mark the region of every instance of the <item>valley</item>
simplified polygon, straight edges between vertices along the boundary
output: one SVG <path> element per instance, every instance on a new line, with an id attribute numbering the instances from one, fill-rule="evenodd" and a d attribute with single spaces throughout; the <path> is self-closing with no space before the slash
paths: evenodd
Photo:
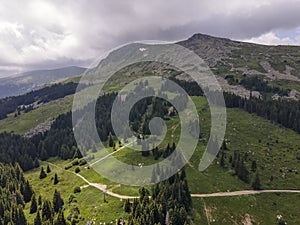
<path id="1" fill-rule="evenodd" d="M 203 58 L 217 76 L 223 88 L 227 114 L 226 133 L 220 150 L 215 160 L 205 171 L 199 172 L 198 167 L 209 139 L 211 130 L 211 112 L 202 91 L 197 90 L 197 85 L 175 69 L 151 63 L 129 66 L 111 77 L 97 101 L 95 120 L 98 134 L 106 147 L 107 151 L 88 140 L 90 147 L 80 152 L 74 137 L 71 112 L 75 89 L 81 77 L 75 76 L 58 83 L 20 96 L 1 99 L 0 140 L 0 163 L 18 165 L 24 170 L 24 180 L 28 180 L 36 197 L 41 196 L 42 202 L 35 212 L 31 212 L 32 200 L 26 202 L 22 208 L 15 202 L 9 212 L 15 207 L 23 211 L 28 223 L 34 225 L 39 213 L 45 211 L 44 203 L 51 200 L 56 189 L 61 195 L 64 203 L 60 210 L 50 213 L 49 218 L 42 218 L 44 224 L 52 224 L 60 220 L 70 224 L 126 224 L 149 224 L 166 224 L 166 220 L 178 221 L 175 225 L 224 224 L 296 224 L 300 224 L 300 188 L 300 126 L 299 95 L 300 87 L 297 61 L 299 57 L 299 47 L 285 46 L 272 47 L 239 42 L 198 34 L 185 41 L 178 43 L 191 49 Z M 124 85 L 137 78 L 146 75 L 164 75 L 183 87 L 187 91 L 196 107 L 201 131 L 195 151 L 190 160 L 186 159 L 184 149 L 180 149 L 182 159 L 187 164 L 173 176 L 157 184 L 141 187 L 125 185 L 110 180 L 98 172 L 104 167 L 113 174 L 126 177 L 126 173 L 116 167 L 109 159 L 113 158 L 132 166 L 135 170 L 164 160 L 173 153 L 179 140 L 181 128 L 177 110 L 172 111 L 170 103 L 154 97 L 142 100 L 132 108 L 130 119 L 130 125 L 136 137 L 115 138 L 111 125 L 110 110 L 118 92 Z M 148 144 L 146 151 L 134 151 L 129 147 L 140 144 L 138 134 L 149 135 L 148 122 L 154 116 L 160 116 L 165 120 L 167 131 L 163 142 L 157 146 Z M 156 167 L 151 177 L 143 178 L 154 182 L 165 173 L 164 168 Z M 11 199 L 19 189 L 24 191 L 17 183 L 12 190 L 5 190 Z M 88 102 L 83 108 L 90 103 L 89 84 L 82 90 Z M 176 94 L 169 90 L 161 90 L 167 95 L 175 98 Z M 136 84 L 136 88 L 147 89 L 147 84 Z M 45 177 L 41 178 L 42 169 L 47 170 Z M 111 55 L 112 59 L 118 55 Z M 146 216 L 151 213 L 152 217 Z"/>

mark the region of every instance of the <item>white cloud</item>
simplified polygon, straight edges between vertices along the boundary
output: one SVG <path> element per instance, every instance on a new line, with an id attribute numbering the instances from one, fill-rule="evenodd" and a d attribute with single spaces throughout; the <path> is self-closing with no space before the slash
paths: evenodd
<path id="1" fill-rule="evenodd" d="M 262 34 L 262 35 L 258 37 L 254 37 L 250 39 L 248 39 L 242 40 L 248 42 L 261 44 L 268 45 L 300 45 L 300 36 L 296 36 L 295 38 L 285 37 L 280 37 L 274 32 L 267 32 L 269 33 Z"/>

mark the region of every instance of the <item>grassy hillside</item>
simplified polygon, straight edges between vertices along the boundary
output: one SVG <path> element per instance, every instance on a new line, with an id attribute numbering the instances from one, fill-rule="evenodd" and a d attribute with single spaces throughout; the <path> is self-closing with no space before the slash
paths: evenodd
<path id="1" fill-rule="evenodd" d="M 220 224 L 224 225 L 241 224 L 278 224 L 277 216 L 282 216 L 282 220 L 290 224 L 299 224 L 300 222 L 299 216 L 300 206 L 296 202 L 300 200 L 300 194 L 282 194 L 264 194 L 245 196 L 223 197 L 218 197 L 195 199 L 193 199 L 195 210 L 200 213 L 205 214 L 205 218 L 202 220 L 204 224 Z"/>
<path id="2" fill-rule="evenodd" d="M 299 134 L 258 117 L 238 109 L 227 109 L 227 129 L 225 137 L 228 149 L 226 153 L 225 167 L 220 167 L 220 156 L 205 172 L 199 172 L 197 168 L 209 135 L 210 121 L 210 113 L 208 109 L 206 100 L 202 97 L 192 97 L 199 112 L 202 137 L 190 162 L 186 165 L 187 176 L 191 193 L 210 193 L 252 189 L 251 184 L 257 172 L 251 172 L 251 164 L 254 159 L 257 163 L 257 171 L 260 176 L 261 184 L 263 189 L 298 189 L 300 184 L 299 169 L 299 159 L 300 141 Z M 298 208 L 295 204 L 295 199 L 299 198 L 299 194 L 264 194 L 250 196 L 193 198 L 195 213 L 195 224 L 240 224 L 244 221 L 250 221 L 254 224 L 276 224 L 276 216 L 281 214 L 288 224 L 299 224 Z M 65 171 L 65 166 L 70 165 L 71 161 L 50 160 L 62 169 L 51 166 L 53 172 L 43 181 L 38 180 L 39 169 L 25 173 L 38 193 L 42 193 L 46 196 L 56 188 L 61 190 L 66 203 L 68 196 L 72 193 L 74 186 L 83 186 L 84 182 L 73 173 L 77 165 Z M 108 222 L 122 215 L 126 216 L 122 210 L 123 203 L 117 199 L 110 197 L 108 203 L 103 204 L 103 193 L 93 187 L 83 188 L 81 193 L 76 195 L 79 206 L 84 206 L 82 210 L 80 207 L 81 214 L 85 219 L 95 217 L 97 221 Z M 122 185 L 110 181 L 102 177 L 92 169 L 86 169 L 86 166 L 79 166 L 81 175 L 91 182 L 107 185 L 107 189 L 115 193 L 124 195 L 137 196 L 139 188 Z M 234 170 L 229 162 L 229 158 L 236 150 L 242 155 L 247 152 L 246 166 L 250 172 L 250 183 L 245 183 L 234 175 Z M 141 153 L 124 148 L 113 156 L 124 162 L 137 164 L 141 162 L 148 164 L 155 163 L 153 156 L 143 157 Z M 179 133 L 178 118 L 167 121 L 167 127 L 171 127 L 163 144 L 171 143 L 172 137 L 177 140 Z M 56 186 L 52 185 L 52 178 L 54 172 L 58 173 L 61 182 Z M 96 157 L 98 153 L 88 153 Z M 99 209 L 101 203 L 103 209 Z"/>
<path id="3" fill-rule="evenodd" d="M 290 130 L 239 109 L 227 109 L 227 126 L 225 141 L 228 149 L 224 151 L 224 163 L 220 154 L 209 168 L 203 172 L 198 172 L 198 166 L 205 149 L 210 132 L 210 113 L 206 100 L 202 97 L 192 97 L 199 113 L 202 136 L 199 141 L 196 151 L 190 161 L 186 166 L 187 177 L 191 193 L 198 194 L 252 189 L 252 183 L 258 173 L 262 189 L 299 189 L 300 183 L 300 135 Z M 242 80 L 255 75 L 263 82 L 270 86 L 288 90 L 300 90 L 299 78 L 297 61 L 299 56 L 297 47 L 274 47 L 235 42 L 225 39 L 217 40 L 211 37 L 196 36 L 182 44 L 193 49 L 208 62 L 216 74 L 230 81 L 226 76 L 231 75 L 230 82 L 236 86 Z M 82 187 L 81 193 L 75 194 L 81 217 L 81 225 L 95 218 L 97 223 L 104 222 L 108 223 L 118 218 L 128 216 L 122 211 L 123 202 L 119 199 L 108 196 L 108 203 L 103 203 L 103 193 L 95 188 L 85 186 L 85 182 L 74 173 L 76 167 L 81 168 L 79 173 L 91 182 L 106 185 L 108 190 L 117 194 L 137 196 L 139 188 L 122 185 L 112 182 L 96 173 L 93 169 L 88 169 L 84 166 L 74 166 L 65 171 L 65 168 L 73 162 L 54 159 L 50 161 L 59 167 L 51 166 L 52 171 L 45 180 L 38 179 L 39 169 L 27 172 L 26 176 L 30 181 L 37 193 L 50 200 L 55 189 L 60 190 L 65 200 L 66 218 L 71 211 L 72 204 L 68 205 L 68 200 L 75 186 Z M 259 195 L 227 197 L 194 198 L 195 224 L 278 224 L 277 216 L 281 215 L 288 224 L 299 224 L 300 210 L 298 202 L 300 195 L 291 193 L 281 194 L 268 194 L 264 193 Z M 56 118 L 59 114 L 70 111 L 72 103 L 72 95 L 46 104 L 36 109 L 15 118 L 12 114 L 6 119 L 0 121 L 0 132 L 7 131 L 22 134 L 51 118 Z M 132 67 L 126 72 L 120 71 L 108 81 L 105 91 L 115 91 L 119 89 L 130 81 L 144 75 L 157 65 L 149 64 L 149 68 L 143 67 L 136 71 L 136 67 Z M 118 159 L 126 163 L 137 165 L 141 163 L 145 165 L 157 162 L 152 155 L 145 157 L 139 152 L 125 148 L 113 155 Z M 176 142 L 179 138 L 180 133 L 179 119 L 174 117 L 166 122 L 168 129 L 167 135 L 160 148 L 165 149 L 168 143 Z M 236 154 L 244 161 L 244 165 L 249 173 L 249 182 L 244 182 L 236 174 L 236 170 L 232 160 Z M 89 151 L 88 156 L 95 157 L 94 163 L 102 153 L 98 148 L 98 152 Z M 201 48 L 209 43 L 210 54 L 201 55 Z M 56 185 L 52 184 L 54 173 L 58 174 L 60 182 Z M 69 79 L 64 82 L 79 81 L 79 77 Z M 84 98 L 90 97 L 86 88 Z M 178 76 L 176 72 L 167 76 Z M 110 169 L 115 170 L 112 165 L 107 165 Z M 31 222 L 34 216 L 28 215 Z M 26 205 L 27 213 L 30 206 Z M 46 167 L 47 162 L 41 164 Z M 254 161 L 256 165 L 253 170 Z M 275 94 L 272 92 L 267 95 Z"/>
<path id="4" fill-rule="evenodd" d="M 64 202 L 65 214 L 65 218 L 69 218 L 68 217 L 74 207 L 78 207 L 80 212 L 79 217 L 81 221 L 77 224 L 84 225 L 88 221 L 96 220 L 98 224 L 100 222 L 109 224 L 112 220 L 115 224 L 115 220 L 120 218 L 126 214 L 123 211 L 123 202 L 116 198 L 107 195 L 107 202 L 104 202 L 103 193 L 94 187 L 87 187 L 85 182 L 73 173 L 52 165 L 50 163 L 51 172 L 47 174 L 47 177 L 41 180 L 39 178 L 40 168 L 31 171 L 26 173 L 25 176 L 30 181 L 35 191 L 36 196 L 41 195 L 43 199 L 52 200 L 55 189 L 61 192 Z M 26 215 L 30 223 L 32 223 L 36 214 L 29 214 L 30 203 L 28 203 L 25 208 Z M 59 183 L 55 185 L 53 183 L 53 178 L 55 173 L 58 175 Z M 73 194 L 77 200 L 70 204 L 69 203 L 69 197 Z M 81 187 L 81 192 L 74 194 L 74 187 Z M 41 164 L 45 169 L 48 164 L 49 163 L 45 162 Z M 62 161 L 54 160 L 56 164 L 61 165 Z"/>
<path id="5" fill-rule="evenodd" d="M 8 118 L 0 120 L 0 132 L 13 132 L 17 134 L 21 134 L 22 135 L 29 131 L 33 129 L 40 124 L 43 123 L 49 119 L 54 119 L 59 115 L 66 112 L 70 111 L 72 106 L 73 96 L 69 95 L 61 99 L 56 100 L 45 104 L 36 109 L 33 110 L 27 113 L 23 113 L 15 118 L 14 113 L 8 114 Z"/>

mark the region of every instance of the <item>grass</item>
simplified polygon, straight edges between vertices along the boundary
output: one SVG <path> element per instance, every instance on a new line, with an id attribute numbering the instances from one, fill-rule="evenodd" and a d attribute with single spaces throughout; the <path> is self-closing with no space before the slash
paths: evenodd
<path id="1" fill-rule="evenodd" d="M 208 193 L 221 191 L 251 189 L 251 183 L 256 173 L 251 173 L 250 178 L 250 183 L 246 184 L 233 175 L 233 170 L 228 162 L 230 155 L 233 155 L 234 151 L 239 151 L 242 157 L 246 152 L 248 155 L 248 159 L 245 163 L 249 171 L 253 160 L 257 161 L 259 172 L 263 189 L 295 189 L 299 188 L 300 178 L 298 174 L 299 169 L 299 161 L 296 157 L 300 147 L 300 143 L 299 134 L 278 125 L 274 125 L 267 121 L 257 116 L 250 114 L 239 109 L 227 109 L 227 129 L 225 137 L 229 151 L 226 151 L 226 165 L 225 169 L 218 165 L 220 159 L 217 158 L 209 168 L 203 172 L 198 172 L 198 165 L 205 149 L 207 139 L 210 132 L 210 113 L 207 107 L 206 101 L 201 97 L 195 97 L 193 99 L 199 112 L 201 128 L 202 138 L 199 142 L 194 154 L 186 167 L 189 184 L 192 193 Z M 143 157 L 140 152 L 124 148 L 125 149 L 115 154 L 114 157 L 123 162 L 136 165 L 140 163 L 150 164 L 159 162 L 153 159 L 152 153 L 149 157 Z M 172 143 L 172 139 L 171 135 L 173 132 L 174 140 L 177 140 L 180 134 L 180 127 L 176 127 L 171 133 L 169 131 L 162 145 L 166 147 L 167 143 Z M 167 127 L 173 127 L 179 122 L 177 118 L 167 121 Z M 114 164 L 107 165 L 103 162 L 105 166 L 107 166 L 114 170 Z"/>
<path id="2" fill-rule="evenodd" d="M 239 151 L 241 155 L 248 152 L 248 159 L 245 164 L 249 170 L 253 160 L 257 161 L 261 182 L 263 189 L 299 189 L 300 179 L 298 172 L 300 168 L 296 156 L 300 149 L 300 141 L 299 134 L 239 109 L 227 109 L 227 128 L 225 138 L 229 149 L 226 153 L 226 168 L 221 168 L 218 157 L 209 168 L 203 172 L 199 172 L 197 168 L 205 148 L 206 142 L 210 132 L 210 112 L 206 100 L 201 97 L 192 97 L 199 113 L 202 137 L 199 142 L 195 152 L 186 168 L 188 181 L 191 193 L 207 193 L 251 189 L 251 182 L 246 184 L 233 175 L 233 171 L 228 161 L 229 156 L 235 151 Z M 252 220 L 254 224 L 276 224 L 276 215 L 281 214 L 289 224 L 299 224 L 299 204 L 296 203 L 299 198 L 298 194 L 265 194 L 246 196 L 194 199 L 194 224 L 207 224 L 207 214 L 211 224 L 240 224 L 244 219 Z M 94 218 L 98 221 L 104 221 L 108 222 L 122 216 L 126 216 L 122 210 L 122 203 L 117 199 L 109 197 L 109 203 L 103 203 L 103 196 L 101 192 L 91 187 L 83 189 L 77 196 L 78 204 L 85 221 Z M 36 191 L 46 197 L 52 197 L 55 188 L 61 191 L 65 201 L 73 191 L 74 186 L 84 184 L 77 176 L 66 171 L 52 167 L 52 174 L 42 181 L 38 180 L 39 169 L 25 173 Z M 106 184 L 108 189 L 123 195 L 138 195 L 138 187 L 122 185 L 104 178 L 92 169 L 87 169 L 82 165 L 80 174 L 92 182 Z M 150 164 L 156 162 L 152 155 L 144 158 L 141 153 L 124 148 L 114 156 L 124 162 L 133 163 L 144 162 Z M 162 145 L 172 142 L 172 139 L 177 140 L 180 134 L 180 126 L 176 127 L 179 121 L 177 117 L 165 122 L 170 129 Z M 52 185 L 51 177 L 56 171 L 62 181 L 56 186 Z M 49 160 L 63 168 L 71 162 L 54 159 Z M 107 165 L 113 170 L 118 170 L 112 165 Z M 251 173 L 250 179 L 253 180 L 255 173 Z M 71 167 L 69 171 L 74 171 L 75 167 Z M 66 206 L 66 214 L 68 214 L 68 206 Z M 29 206 L 26 206 L 27 214 Z M 33 217 L 29 215 L 31 222 Z"/>
<path id="3" fill-rule="evenodd" d="M 109 196 L 106 197 L 107 202 L 104 202 L 103 195 L 101 191 L 93 187 L 87 187 L 82 189 L 80 193 L 75 194 L 80 211 L 80 214 L 82 218 L 80 224 L 86 224 L 86 222 L 94 219 L 97 224 L 101 222 L 106 222 L 108 225 L 112 220 L 115 224 L 115 220 L 122 217 L 126 218 L 126 214 L 123 210 L 123 202 L 116 198 Z M 50 165 L 52 172 L 46 175 L 48 176 L 40 181 L 39 176 L 40 168 L 30 171 L 25 173 L 25 177 L 29 180 L 34 190 L 37 197 L 41 195 L 43 199 L 47 199 L 52 201 L 52 197 L 55 189 L 61 192 L 63 198 L 65 203 L 65 217 L 67 217 L 70 211 L 70 205 L 68 204 L 68 200 L 69 196 L 73 193 L 74 187 L 78 186 L 79 187 L 84 186 L 85 182 L 80 178 L 74 174 L 67 171 L 54 166 Z M 29 214 L 30 203 L 27 203 L 25 209 L 26 216 L 29 222 L 32 224 L 36 214 Z M 59 183 L 54 186 L 52 178 L 56 172 L 58 175 Z M 62 166 L 64 162 L 60 160 L 55 159 L 51 159 L 52 162 L 56 162 L 58 166 Z M 46 162 L 41 162 L 42 165 L 44 168 L 49 164 Z"/>
<path id="4" fill-rule="evenodd" d="M 38 108 L 27 113 L 23 113 L 19 116 L 15 118 L 13 113 L 8 115 L 8 118 L 0 120 L 0 132 L 13 132 L 22 135 L 29 131 L 33 129 L 40 124 L 45 122 L 50 118 L 55 118 L 61 114 L 70 111 L 72 106 L 73 96 L 69 95 L 61 99 L 49 102 Z"/>
<path id="5" fill-rule="evenodd" d="M 281 215 L 283 219 L 288 224 L 300 224 L 300 219 L 299 215 L 300 209 L 300 205 L 296 203 L 300 201 L 300 195 L 298 194 L 281 193 L 281 194 L 264 193 L 264 194 L 244 196 L 236 196 L 228 198 L 226 197 L 193 199 L 194 205 L 194 210 L 201 213 L 203 209 L 207 211 L 208 219 L 206 217 L 206 223 L 200 223 L 203 224 L 208 224 L 207 219 L 210 224 L 220 224 L 224 225 L 241 224 L 246 224 L 245 221 L 247 217 L 253 224 L 278 224 L 277 215 Z"/>

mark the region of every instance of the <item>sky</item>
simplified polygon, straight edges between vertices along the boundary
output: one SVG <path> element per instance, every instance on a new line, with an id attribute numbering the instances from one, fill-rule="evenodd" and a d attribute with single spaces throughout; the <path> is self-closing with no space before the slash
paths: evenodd
<path id="1" fill-rule="evenodd" d="M 130 0 L 126 1 L 118 0 L 54 0 L 48 1 L 28 0 L 24 1 L 18 0 L 0 0 L 0 77 L 7 76 L 30 70 L 55 68 L 75 65 L 80 66 L 87 66 L 107 51 L 118 46 L 132 41 L 145 40 L 153 40 L 174 41 L 186 39 L 196 33 L 201 33 L 233 39 L 257 43 L 275 45 L 285 44 L 292 45 L 300 45 L 300 0 L 253 0 L 249 1 L 239 0 L 172 0 L 168 1 L 158 0 Z"/>

